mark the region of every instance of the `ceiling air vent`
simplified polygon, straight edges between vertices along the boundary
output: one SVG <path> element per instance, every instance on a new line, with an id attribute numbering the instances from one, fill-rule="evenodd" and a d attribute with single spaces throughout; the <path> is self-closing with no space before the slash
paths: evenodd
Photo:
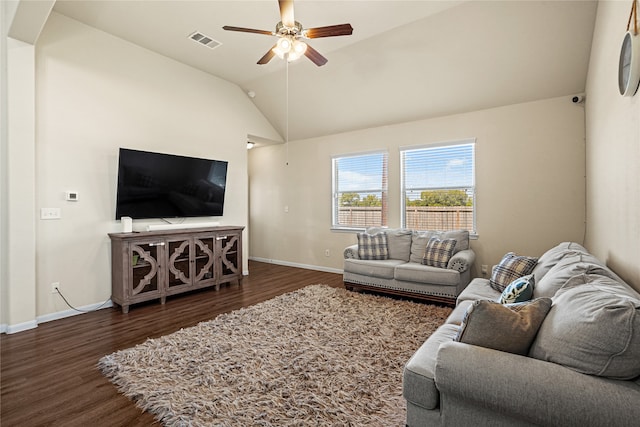
<path id="1" fill-rule="evenodd" d="M 210 37 L 203 34 L 199 32 L 195 32 L 189 36 L 190 39 L 209 48 L 213 49 L 221 45 L 222 43 L 215 40 Z"/>

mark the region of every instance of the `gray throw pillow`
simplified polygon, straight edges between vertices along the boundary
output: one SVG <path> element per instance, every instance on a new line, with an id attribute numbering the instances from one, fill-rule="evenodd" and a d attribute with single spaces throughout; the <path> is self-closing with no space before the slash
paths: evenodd
<path id="1" fill-rule="evenodd" d="M 640 375 L 640 295 L 627 285 L 608 277 L 596 274 L 581 274 L 573 277 L 559 290 L 553 300 L 553 307 L 544 321 L 530 350 L 531 357 L 559 364 L 581 373 L 624 380 L 634 378 Z"/>
<path id="2" fill-rule="evenodd" d="M 454 255 L 462 250 L 466 250 L 470 248 L 469 241 L 469 230 L 450 230 L 448 231 L 437 232 L 436 236 L 442 240 L 448 239 L 452 239 L 456 240 L 456 244 L 455 248 L 453 252 Z"/>
<path id="3" fill-rule="evenodd" d="M 540 298 L 529 302 L 504 305 L 494 301 L 486 300 L 476 300 L 468 307 L 455 341 L 521 355 L 527 354 L 539 328 L 551 306 L 551 298 Z"/>
<path id="4" fill-rule="evenodd" d="M 410 262 L 421 263 L 425 252 L 426 246 L 429 240 L 436 235 L 436 231 L 413 231 L 412 236 L 411 249 L 410 258 Z"/>
<path id="5" fill-rule="evenodd" d="M 412 231 L 408 229 L 389 229 L 385 231 L 386 237 L 387 235 L 388 258 L 400 260 L 408 262 L 410 258 L 410 254 L 412 237 Z"/>

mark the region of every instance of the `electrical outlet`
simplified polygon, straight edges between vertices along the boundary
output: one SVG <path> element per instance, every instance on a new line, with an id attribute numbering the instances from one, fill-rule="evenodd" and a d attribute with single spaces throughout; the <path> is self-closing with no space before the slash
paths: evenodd
<path id="1" fill-rule="evenodd" d="M 325 255 L 326 257 L 330 257 L 330 250 L 328 249 L 325 250 Z"/>
<path id="2" fill-rule="evenodd" d="M 60 283 L 58 282 L 55 282 L 51 283 L 51 293 L 54 294 L 59 293 L 60 289 Z"/>
<path id="3" fill-rule="evenodd" d="M 481 268 L 481 272 L 483 276 L 486 276 L 488 272 L 488 265 L 482 265 Z"/>

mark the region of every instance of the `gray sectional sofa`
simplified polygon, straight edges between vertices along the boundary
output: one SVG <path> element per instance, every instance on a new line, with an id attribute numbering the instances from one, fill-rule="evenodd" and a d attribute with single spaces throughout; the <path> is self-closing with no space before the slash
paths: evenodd
<path id="1" fill-rule="evenodd" d="M 366 230 L 366 234 L 373 235 L 380 233 L 385 233 L 388 252 L 386 259 L 360 259 L 357 243 L 344 249 L 344 267 L 343 280 L 346 288 L 352 290 L 368 290 L 454 304 L 458 295 L 469 283 L 471 279 L 470 269 L 475 259 L 475 254 L 469 246 L 469 232 L 461 230 L 444 232 L 432 231 L 416 231 L 408 229 L 390 229 L 375 227 Z M 443 268 L 423 264 L 426 245 L 434 237 L 444 240 L 451 239 L 456 241 L 452 255 Z"/>
<path id="2" fill-rule="evenodd" d="M 514 425 L 569 426 L 623 426 L 640 425 L 640 295 L 578 243 L 565 242 L 549 250 L 538 259 L 532 274 L 534 284 L 532 301 L 505 307 L 496 301 L 502 294 L 490 286 L 490 279 L 475 278 L 458 296 L 456 307 L 448 319 L 416 352 L 406 364 L 403 375 L 403 394 L 407 403 L 407 427 L 444 425 L 453 426 L 483 425 L 500 426 Z M 529 336 L 506 332 L 513 326 L 491 313 L 514 313 L 519 316 L 522 310 L 544 306 L 538 325 L 533 325 Z M 502 351 L 500 347 L 525 338 L 520 354 Z M 474 345 L 468 343 L 470 329 L 475 335 Z"/>

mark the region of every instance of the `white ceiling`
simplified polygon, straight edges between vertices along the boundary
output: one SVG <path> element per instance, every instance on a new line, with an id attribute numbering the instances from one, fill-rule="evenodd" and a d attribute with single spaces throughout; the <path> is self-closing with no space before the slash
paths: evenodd
<path id="1" fill-rule="evenodd" d="M 310 40 L 310 44 L 330 60 L 324 67 L 317 67 L 305 58 L 285 66 L 285 62 L 275 57 L 268 65 L 256 65 L 257 60 L 275 43 L 275 38 L 263 35 L 224 31 L 223 24 L 273 31 L 280 18 L 277 0 L 143 1 L 57 0 L 54 11 L 206 72 L 237 84 L 244 90 L 256 92 L 253 101 L 285 139 L 294 140 L 559 96 L 584 92 L 596 9 L 595 1 L 493 1 L 295 0 L 295 17 L 305 28 L 350 23 L 354 29 L 353 35 Z M 222 43 L 216 50 L 202 46 L 187 38 L 196 30 Z"/>

